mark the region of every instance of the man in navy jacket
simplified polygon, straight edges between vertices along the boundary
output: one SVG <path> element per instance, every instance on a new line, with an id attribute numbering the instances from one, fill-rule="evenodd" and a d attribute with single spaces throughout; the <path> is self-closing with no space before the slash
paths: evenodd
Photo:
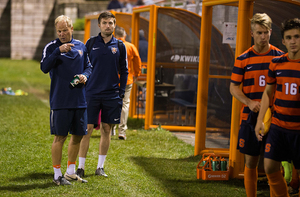
<path id="1" fill-rule="evenodd" d="M 101 109 L 101 137 L 99 147 L 99 152 L 97 169 L 95 173 L 97 175 L 107 177 L 103 167 L 109 147 L 111 138 L 110 133 L 113 126 L 120 123 L 120 119 L 122 107 L 122 100 L 124 97 L 128 74 L 127 59 L 126 48 L 122 41 L 118 41 L 112 34 L 116 26 L 116 18 L 112 13 L 105 11 L 100 14 L 98 18 L 98 25 L 100 29 L 100 32 L 98 36 L 89 39 L 86 44 L 89 54 L 90 60 L 93 66 L 93 70 L 86 87 L 87 102 L 88 122 L 88 134 L 83 137 L 80 147 L 79 156 L 79 165 L 76 173 L 82 178 L 84 175 L 84 168 L 85 160 L 88 150 L 90 137 L 93 131 L 94 127 L 98 125 L 98 116 Z"/>
<path id="2" fill-rule="evenodd" d="M 58 38 L 50 42 L 44 48 L 41 63 L 41 70 L 45 73 L 49 73 L 51 79 L 50 98 L 50 106 L 51 110 L 50 115 L 50 120 L 51 134 L 55 135 L 52 147 L 52 160 L 54 172 L 54 177 L 53 182 L 58 185 L 71 185 L 69 181 L 74 180 L 84 183 L 88 181 L 79 178 L 75 172 L 75 164 L 79 149 L 82 137 L 87 134 L 87 117 L 85 92 L 85 88 L 84 84 L 91 73 L 92 69 L 92 65 L 90 64 L 85 45 L 81 42 L 72 38 L 73 27 L 71 19 L 67 16 L 61 15 L 55 19 L 55 26 Z M 68 165 L 67 170 L 64 176 L 62 175 L 61 170 L 62 147 L 69 133 L 72 134 L 68 148 Z M 70 83 L 76 75 L 78 78 L 78 85 L 73 88 Z"/>

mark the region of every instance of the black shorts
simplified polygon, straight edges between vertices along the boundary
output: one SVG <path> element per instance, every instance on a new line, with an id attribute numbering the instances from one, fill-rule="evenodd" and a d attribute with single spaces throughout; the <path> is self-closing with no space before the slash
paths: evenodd
<path id="1" fill-rule="evenodd" d="M 87 98 L 87 106 L 88 120 L 88 124 L 91 124 L 98 125 L 98 120 L 100 109 L 101 111 L 101 122 L 107 123 L 110 124 L 118 124 L 120 123 L 120 119 L 122 107 L 122 99 L 118 97 L 114 98 L 89 98 L 91 97 Z"/>
<path id="2" fill-rule="evenodd" d="M 63 109 L 51 110 L 50 115 L 50 121 L 51 133 L 52 135 L 56 135 L 67 136 L 68 134 L 69 133 L 75 135 L 86 135 L 87 133 L 87 112 L 86 108 L 82 108 L 84 109 Z"/>
<path id="3" fill-rule="evenodd" d="M 272 124 L 271 125 L 266 141 L 265 150 L 265 158 L 268 158 L 277 161 L 293 161 L 293 163 L 296 169 L 300 169 L 300 131 L 293 131 L 282 128 Z"/>
<path id="4" fill-rule="evenodd" d="M 242 123 L 240 127 L 238 138 L 238 143 L 237 148 L 241 153 L 253 156 L 259 156 L 261 151 L 260 151 L 263 145 L 264 143 L 265 145 L 265 138 L 267 137 L 264 137 L 263 141 L 258 141 L 258 140 L 255 134 L 255 129 L 254 131 L 253 127 L 248 124 L 244 123 L 244 124 Z"/>

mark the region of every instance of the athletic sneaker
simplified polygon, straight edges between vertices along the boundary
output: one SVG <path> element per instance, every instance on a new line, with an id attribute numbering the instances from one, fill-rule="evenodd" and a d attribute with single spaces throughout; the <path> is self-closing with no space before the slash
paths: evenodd
<path id="1" fill-rule="evenodd" d="M 78 168 L 76 172 L 76 173 L 80 178 L 84 177 L 84 169 L 80 168 Z"/>
<path id="2" fill-rule="evenodd" d="M 126 140 L 126 134 L 119 134 L 119 139 L 122 140 Z"/>
<path id="3" fill-rule="evenodd" d="M 65 178 L 69 181 L 73 181 L 73 180 L 83 183 L 87 183 L 88 181 L 81 178 L 75 173 L 71 175 L 70 175 L 66 172 L 64 175 Z"/>
<path id="4" fill-rule="evenodd" d="M 105 168 L 99 168 L 95 171 L 95 175 L 104 176 L 105 177 L 109 177 L 105 174 L 104 169 Z"/>
<path id="5" fill-rule="evenodd" d="M 71 183 L 67 180 L 64 178 L 66 177 L 60 176 L 59 175 L 58 179 L 55 180 L 54 178 L 53 181 L 56 185 L 71 185 Z"/>

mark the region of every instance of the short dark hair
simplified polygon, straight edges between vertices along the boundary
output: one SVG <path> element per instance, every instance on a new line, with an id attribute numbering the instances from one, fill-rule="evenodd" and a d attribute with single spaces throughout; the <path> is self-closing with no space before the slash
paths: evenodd
<path id="1" fill-rule="evenodd" d="M 296 18 L 292 19 L 289 19 L 284 21 L 281 25 L 281 33 L 283 39 L 284 37 L 284 35 L 285 31 L 293 29 L 300 29 L 300 19 Z"/>
<path id="2" fill-rule="evenodd" d="M 124 28 L 122 27 L 116 26 L 115 31 L 115 36 L 119 38 L 121 37 L 121 38 L 125 36 L 126 36 L 126 32 Z"/>
<path id="3" fill-rule="evenodd" d="M 101 13 L 98 18 L 98 24 L 100 24 L 102 18 L 106 18 L 104 19 L 109 18 L 113 18 L 114 20 L 114 25 L 116 22 L 116 18 L 112 13 L 108 11 L 105 11 Z"/>

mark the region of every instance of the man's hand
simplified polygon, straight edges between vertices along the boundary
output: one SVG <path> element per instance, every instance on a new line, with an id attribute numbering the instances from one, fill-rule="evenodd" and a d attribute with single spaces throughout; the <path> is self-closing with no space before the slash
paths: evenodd
<path id="1" fill-rule="evenodd" d="M 257 122 L 255 128 L 255 134 L 258 140 L 258 141 L 262 141 L 262 140 L 264 136 L 264 122 L 263 124 L 262 120 L 257 120 Z M 260 133 L 261 130 L 261 135 Z"/>
<path id="2" fill-rule="evenodd" d="M 70 51 L 72 46 L 74 46 L 74 44 L 68 43 L 64 44 L 59 47 L 61 53 L 66 53 Z"/>
<path id="3" fill-rule="evenodd" d="M 85 83 L 87 81 L 87 77 L 85 76 L 86 75 L 80 74 L 78 76 L 80 80 L 80 83 Z"/>
<path id="4" fill-rule="evenodd" d="M 247 105 L 250 109 L 252 111 L 256 113 L 259 112 L 261 106 L 260 102 L 252 100 L 249 100 L 249 104 L 248 102 Z"/>

